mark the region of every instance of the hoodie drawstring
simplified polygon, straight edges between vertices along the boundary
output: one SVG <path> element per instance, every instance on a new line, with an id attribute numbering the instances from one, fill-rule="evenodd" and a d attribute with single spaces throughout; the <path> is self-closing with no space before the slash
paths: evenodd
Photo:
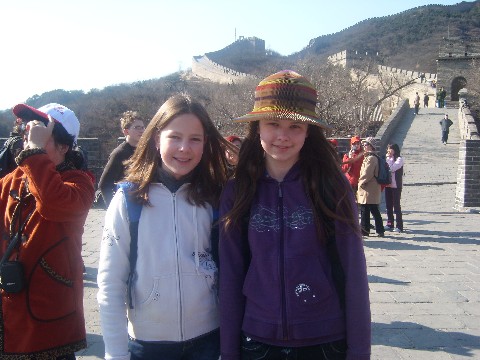
<path id="1" fill-rule="evenodd" d="M 199 255 L 199 246 L 200 248 L 198 232 L 199 233 L 198 229 L 197 216 L 197 207 L 193 205 L 193 217 L 194 229 L 196 229 L 195 234 L 195 263 L 197 276 L 199 273 L 200 262 Z"/>

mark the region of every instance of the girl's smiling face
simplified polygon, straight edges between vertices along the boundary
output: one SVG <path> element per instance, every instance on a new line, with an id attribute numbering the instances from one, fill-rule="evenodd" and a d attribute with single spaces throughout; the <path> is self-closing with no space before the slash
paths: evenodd
<path id="1" fill-rule="evenodd" d="M 193 114 L 182 114 L 171 120 L 169 124 L 162 129 L 158 138 L 157 147 L 159 150 L 162 161 L 162 168 L 172 175 L 177 180 L 188 174 L 200 163 L 203 153 L 205 141 L 205 133 L 201 121 Z"/>
<path id="2" fill-rule="evenodd" d="M 279 167 L 283 169 L 289 168 L 295 164 L 299 158 L 299 154 L 307 136 L 308 124 L 299 121 L 289 120 L 268 119 L 259 121 L 259 132 L 261 145 L 265 152 L 265 159 L 267 168 L 272 168 Z"/>

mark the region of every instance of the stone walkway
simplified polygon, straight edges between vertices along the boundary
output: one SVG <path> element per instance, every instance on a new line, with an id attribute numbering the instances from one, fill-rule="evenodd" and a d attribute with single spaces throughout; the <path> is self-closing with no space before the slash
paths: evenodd
<path id="1" fill-rule="evenodd" d="M 459 137 L 456 109 L 421 108 L 419 115 L 415 116 L 411 110 L 391 141 L 399 144 L 406 163 L 402 199 L 405 233 L 387 233 L 385 238 L 372 237 L 366 238 L 365 244 L 370 284 L 373 328 L 372 335 L 372 359 L 423 359 L 480 359 L 480 235 L 479 228 L 480 214 L 460 213 L 454 210 Z M 104 210 L 91 210 L 85 229 L 83 254 L 87 270 L 85 278 L 85 305 L 89 348 L 77 353 L 79 359 L 103 359 L 104 350 L 99 321 L 98 307 L 95 298 L 97 290 L 96 277 Z M 454 122 L 447 146 L 441 143 L 441 132 L 439 122 L 446 111 Z"/>
<path id="2" fill-rule="evenodd" d="M 421 108 L 417 117 L 412 111 L 406 116 L 402 125 L 390 142 L 395 142 L 399 145 L 406 164 L 402 197 L 405 232 L 400 234 L 391 233 L 385 238 L 369 237 L 365 243 L 371 294 L 371 303 L 373 327 L 372 342 L 372 359 L 480 359 L 480 255 L 478 247 L 480 240 L 479 224 L 480 218 L 479 214 L 461 213 L 454 211 L 459 140 L 460 141 L 456 109 Z M 446 111 L 453 122 L 447 146 L 441 143 L 441 131 L 439 123 Z"/>

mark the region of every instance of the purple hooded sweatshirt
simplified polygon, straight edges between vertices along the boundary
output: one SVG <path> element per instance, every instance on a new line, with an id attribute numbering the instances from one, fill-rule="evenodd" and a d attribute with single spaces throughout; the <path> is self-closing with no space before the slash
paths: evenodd
<path id="1" fill-rule="evenodd" d="M 325 245 L 326 241 L 318 239 L 311 203 L 307 196 L 300 176 L 299 165 L 295 164 L 280 183 L 267 175 L 259 180 L 255 197 L 252 204 L 248 229 L 248 245 L 242 236 L 242 228 L 240 224 L 226 230 L 222 227 L 220 235 L 220 310 L 221 360 L 240 360 L 242 331 L 251 338 L 268 344 L 289 347 L 310 346 L 345 339 L 348 345 L 347 359 L 370 360 L 371 334 L 371 323 L 366 264 L 362 241 L 358 229 L 338 221 L 335 222 L 335 235 L 339 256 L 345 275 L 345 306 L 343 310 L 332 277 L 331 265 Z M 234 197 L 234 179 L 226 185 L 221 199 L 220 216 L 224 215 L 232 208 Z M 350 187 L 346 180 L 338 186 Z M 356 209 L 351 191 L 352 208 Z"/>

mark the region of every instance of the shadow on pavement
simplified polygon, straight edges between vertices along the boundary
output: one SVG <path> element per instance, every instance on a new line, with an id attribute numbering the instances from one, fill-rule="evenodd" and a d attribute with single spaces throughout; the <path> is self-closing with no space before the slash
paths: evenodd
<path id="1" fill-rule="evenodd" d="M 480 348 L 480 337 L 460 332 L 452 331 L 440 331 L 417 323 L 396 321 L 389 324 L 383 323 L 372 323 L 372 345 L 381 345 L 416 350 L 428 350 L 428 352 L 443 352 L 463 356 L 472 357 L 476 355 L 471 352 Z"/>
<path id="2" fill-rule="evenodd" d="M 76 353 L 77 359 L 81 359 L 86 356 L 90 359 L 94 357 L 101 359 L 103 359 L 105 354 L 105 350 L 102 336 L 97 334 L 93 334 L 87 333 L 87 348 L 80 351 Z"/>
<path id="3" fill-rule="evenodd" d="M 399 250 L 444 250 L 441 248 L 414 244 L 401 242 L 396 240 L 405 240 L 393 235 L 391 238 L 387 238 L 387 241 L 368 241 L 370 240 L 365 241 L 365 246 L 369 248 L 376 249 Z"/>
<path id="4" fill-rule="evenodd" d="M 477 238 L 480 236 L 479 232 L 447 232 L 424 230 L 415 230 L 414 233 L 419 235 L 423 235 L 425 237 L 417 237 L 412 241 L 423 242 L 434 242 L 443 244 L 446 243 L 453 243 L 467 245 L 480 245 L 480 239 Z"/>
<path id="5" fill-rule="evenodd" d="M 415 116 L 412 108 L 412 111 L 406 111 L 404 115 L 401 123 L 400 123 L 395 131 L 389 140 L 389 143 L 395 143 L 399 145 L 400 149 L 404 148 L 403 147 L 403 143 L 412 124 L 415 118 Z"/>
<path id="6" fill-rule="evenodd" d="M 449 182 L 441 181 L 439 182 L 429 182 L 419 183 L 421 182 L 413 183 L 404 183 L 403 186 L 430 186 L 449 185 L 455 185 L 458 183 L 456 182 Z"/>
<path id="7" fill-rule="evenodd" d="M 462 212 L 455 211 L 453 210 L 449 212 L 448 212 L 428 211 L 425 211 L 405 210 L 407 211 L 402 211 L 403 215 L 418 214 L 428 214 L 441 216 L 444 215 L 450 216 L 448 215 L 454 215 L 461 216 L 459 215 L 466 216 L 477 216 L 476 214 L 472 214 L 467 212 L 462 213 Z"/>
<path id="8" fill-rule="evenodd" d="M 397 285 L 406 285 L 411 283 L 409 282 L 396 280 L 394 279 L 386 278 L 374 275 L 368 275 L 368 282 L 371 283 L 383 283 Z"/>

